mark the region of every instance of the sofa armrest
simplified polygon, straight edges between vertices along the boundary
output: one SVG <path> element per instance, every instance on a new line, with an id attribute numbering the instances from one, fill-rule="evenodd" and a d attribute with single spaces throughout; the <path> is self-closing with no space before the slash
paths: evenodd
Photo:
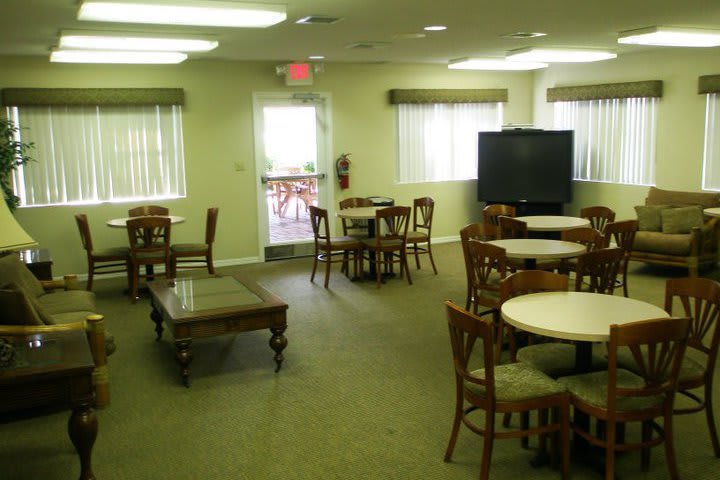
<path id="1" fill-rule="evenodd" d="M 77 275 L 65 275 L 63 280 L 46 280 L 40 281 L 43 287 L 46 291 L 50 291 L 59 289 L 68 290 L 79 290 L 77 279 Z"/>

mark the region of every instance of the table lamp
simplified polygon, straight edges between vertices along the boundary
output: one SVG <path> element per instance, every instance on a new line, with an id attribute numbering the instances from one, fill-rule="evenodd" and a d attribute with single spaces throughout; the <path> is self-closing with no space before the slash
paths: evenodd
<path id="1" fill-rule="evenodd" d="M 17 222 L 14 216 L 10 211 L 3 198 L 0 204 L 0 255 L 12 251 L 25 249 L 37 246 L 38 244 L 33 238 L 29 236 Z"/>

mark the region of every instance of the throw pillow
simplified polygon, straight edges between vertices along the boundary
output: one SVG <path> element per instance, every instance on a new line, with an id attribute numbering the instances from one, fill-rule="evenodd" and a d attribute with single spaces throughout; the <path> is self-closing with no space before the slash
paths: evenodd
<path id="1" fill-rule="evenodd" d="M 30 296 L 37 297 L 45 293 L 44 289 L 41 283 L 32 273 L 27 267 L 19 258 L 17 254 L 11 253 L 4 256 L 0 255 L 0 282 L 12 282 L 21 288 Z"/>
<path id="2" fill-rule="evenodd" d="M 3 313 L 3 323 L 7 325 L 43 325 L 43 321 L 39 317 L 31 304 L 27 295 L 15 284 L 8 284 L 0 287 L 0 309 Z"/>
<path id="3" fill-rule="evenodd" d="M 688 207 L 672 208 L 666 209 L 661 211 L 662 225 L 662 232 L 670 234 L 687 234 L 695 227 L 703 227 L 703 216 L 702 207 L 698 206 L 690 206 Z"/>
<path id="4" fill-rule="evenodd" d="M 658 232 L 662 231 L 662 222 L 661 211 L 670 207 L 667 205 L 653 205 L 649 206 L 643 205 L 634 206 L 637 215 L 638 223 L 638 230 L 643 231 L 654 231 Z"/>

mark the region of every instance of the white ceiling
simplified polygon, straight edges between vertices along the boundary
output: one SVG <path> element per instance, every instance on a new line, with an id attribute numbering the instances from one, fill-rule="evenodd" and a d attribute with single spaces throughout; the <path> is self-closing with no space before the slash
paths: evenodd
<path id="1" fill-rule="evenodd" d="M 21 55 L 48 56 L 61 29 L 72 29 L 186 33 L 213 35 L 221 45 L 211 52 L 189 54 L 190 59 L 206 58 L 236 60 L 302 61 L 312 54 L 326 55 L 326 62 L 446 63 L 454 58 L 486 56 L 502 57 L 507 50 L 531 46 L 614 48 L 619 54 L 636 52 L 649 47 L 618 45 L 615 38 L 620 31 L 659 25 L 720 29 L 720 1 L 716 0 L 515 0 L 355 0 L 286 0 L 288 19 L 283 23 L 264 29 L 246 29 L 117 24 L 96 22 L 81 22 L 76 19 L 79 0 L 0 0 L 0 55 Z M 343 18 L 340 22 L 329 25 L 297 25 L 294 21 L 306 15 L 325 15 Z M 401 39 L 400 35 L 422 32 L 422 26 L 441 23 L 449 28 L 444 32 L 430 32 L 422 39 Z M 388 42 L 389 46 L 379 49 L 347 49 L 346 45 L 358 42 Z M 521 32 L 547 32 L 545 37 L 526 39 L 501 38 L 503 34 Z M 255 3 L 284 3 L 259 0 Z"/>

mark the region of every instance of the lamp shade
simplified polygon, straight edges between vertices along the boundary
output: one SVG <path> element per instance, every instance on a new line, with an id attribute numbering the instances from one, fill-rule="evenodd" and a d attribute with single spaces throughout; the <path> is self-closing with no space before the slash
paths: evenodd
<path id="1" fill-rule="evenodd" d="M 39 245 L 33 238 L 29 236 L 17 222 L 14 216 L 10 211 L 3 197 L 0 203 L 0 252 L 26 249 Z"/>

